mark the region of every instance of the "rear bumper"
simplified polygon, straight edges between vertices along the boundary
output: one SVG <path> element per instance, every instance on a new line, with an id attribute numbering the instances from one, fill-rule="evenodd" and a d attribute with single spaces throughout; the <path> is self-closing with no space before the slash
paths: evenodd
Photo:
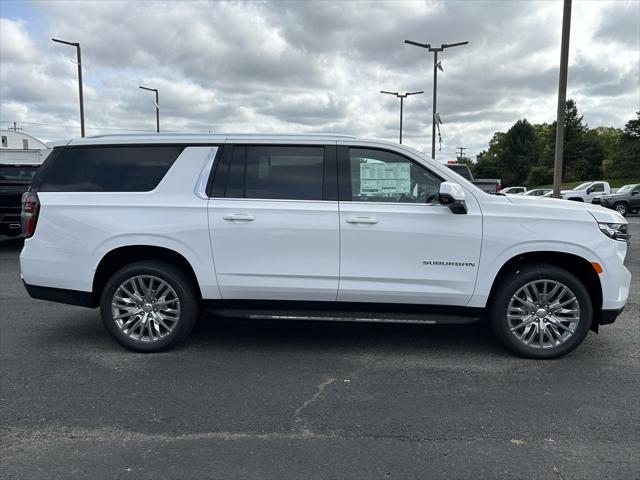
<path id="1" fill-rule="evenodd" d="M 88 292 L 55 288 L 30 285 L 23 281 L 26 290 L 32 298 L 55 302 L 92 308 L 99 306 L 92 292 Z"/>

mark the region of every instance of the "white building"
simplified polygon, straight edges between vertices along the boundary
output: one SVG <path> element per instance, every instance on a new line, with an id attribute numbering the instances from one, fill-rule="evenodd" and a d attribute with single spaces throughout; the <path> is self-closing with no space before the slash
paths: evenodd
<path id="1" fill-rule="evenodd" d="M 51 150 L 46 144 L 32 136 L 20 131 L 10 130 L 0 130 L 0 164 L 19 164 L 23 165 L 30 164 L 41 164 L 48 155 Z"/>

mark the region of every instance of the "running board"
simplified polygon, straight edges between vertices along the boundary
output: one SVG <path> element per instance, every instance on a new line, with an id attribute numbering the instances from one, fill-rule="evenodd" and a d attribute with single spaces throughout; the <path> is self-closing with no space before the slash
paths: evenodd
<path id="1" fill-rule="evenodd" d="M 370 312 L 336 311 L 289 311 L 267 310 L 248 310 L 223 308 L 219 309 L 211 308 L 207 310 L 222 317 L 228 317 L 250 319 L 277 320 L 302 320 L 344 322 L 406 323 L 411 324 L 466 324 L 475 322 L 479 319 L 475 316 L 454 315 L 438 313 L 394 313 L 388 312 L 382 313 Z"/>

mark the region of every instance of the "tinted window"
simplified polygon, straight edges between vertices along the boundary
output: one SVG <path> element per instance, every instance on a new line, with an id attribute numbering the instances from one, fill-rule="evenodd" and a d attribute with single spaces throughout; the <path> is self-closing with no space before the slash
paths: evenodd
<path id="1" fill-rule="evenodd" d="M 33 187 L 40 191 L 72 191 L 120 192 L 149 191 L 155 188 L 184 148 L 183 146 L 110 146 L 106 147 L 85 147 L 54 149 L 45 162 L 40 173 L 34 178 Z"/>
<path id="2" fill-rule="evenodd" d="M 456 173 L 460 175 L 464 178 L 468 180 L 471 180 L 472 178 L 469 167 L 467 165 L 463 164 L 447 164 L 448 167 Z"/>
<path id="3" fill-rule="evenodd" d="M 353 148 L 349 150 L 351 181 L 352 201 L 381 202 L 419 203 L 433 203 L 438 201 L 439 186 L 442 180 L 424 168 L 399 155 L 385 151 Z"/>
<path id="4" fill-rule="evenodd" d="M 604 192 L 604 184 L 600 183 L 596 184 L 592 187 L 591 187 L 593 192 Z"/>
<path id="5" fill-rule="evenodd" d="M 29 183 L 37 171 L 37 167 L 33 166 L 0 166 L 0 182 L 12 182 Z"/>
<path id="6" fill-rule="evenodd" d="M 239 146 L 234 149 L 225 196 L 235 198 L 276 199 L 311 200 L 323 200 L 324 147 Z"/>

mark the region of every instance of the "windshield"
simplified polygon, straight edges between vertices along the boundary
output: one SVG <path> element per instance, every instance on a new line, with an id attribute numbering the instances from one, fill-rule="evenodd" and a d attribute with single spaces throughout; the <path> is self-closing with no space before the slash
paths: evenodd
<path id="1" fill-rule="evenodd" d="M 33 166 L 0 166 L 0 181 L 5 182 L 12 182 L 29 183 L 37 171 L 37 167 Z"/>
<path id="2" fill-rule="evenodd" d="M 627 185 L 625 185 L 619 189 L 618 190 L 616 193 L 626 193 L 630 191 L 634 188 L 635 185 L 631 184 Z"/>
<path id="3" fill-rule="evenodd" d="M 586 182 L 582 184 L 581 184 L 578 186 L 573 188 L 573 190 L 583 190 L 587 188 L 592 182 Z"/>

